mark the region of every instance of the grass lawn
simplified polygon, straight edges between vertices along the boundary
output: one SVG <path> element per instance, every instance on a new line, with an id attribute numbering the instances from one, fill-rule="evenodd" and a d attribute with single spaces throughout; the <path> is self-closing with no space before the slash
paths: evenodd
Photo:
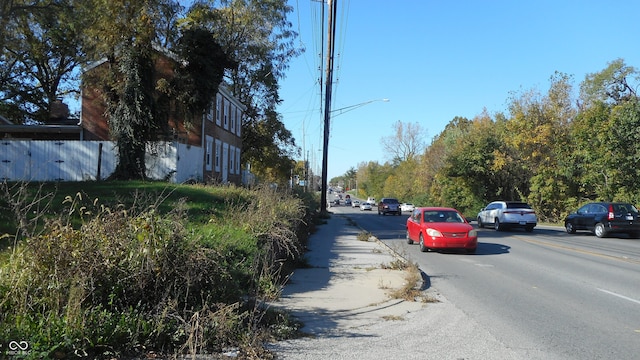
<path id="1" fill-rule="evenodd" d="M 156 205 L 160 213 L 166 213 L 176 206 L 180 199 L 184 199 L 190 225 L 197 225 L 206 223 L 212 215 L 223 213 L 230 201 L 242 201 L 242 192 L 232 187 L 218 187 L 198 185 L 171 184 L 164 182 L 124 181 L 105 181 L 103 182 L 66 182 L 44 183 L 10 183 L 4 184 L 0 198 L 0 236 L 5 235 L 0 242 L 0 249 L 13 242 L 16 231 L 16 212 L 22 213 L 28 218 L 33 220 L 36 213 L 44 213 L 44 217 L 69 213 L 73 207 L 89 209 L 95 206 L 104 206 L 108 207 L 123 206 L 127 208 L 140 205 L 147 206 Z M 73 217 L 73 225 L 79 225 L 80 217 Z"/>

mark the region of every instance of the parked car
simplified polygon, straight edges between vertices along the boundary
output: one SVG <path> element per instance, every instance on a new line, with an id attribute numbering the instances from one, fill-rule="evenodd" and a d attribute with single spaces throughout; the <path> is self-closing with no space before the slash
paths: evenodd
<path id="1" fill-rule="evenodd" d="M 518 227 L 523 228 L 530 233 L 537 224 L 537 217 L 535 211 L 526 202 L 510 201 L 494 201 L 489 204 L 478 213 L 477 217 L 478 227 L 481 228 L 491 224 L 496 231 L 501 231 L 510 228 Z"/>
<path id="2" fill-rule="evenodd" d="M 390 213 L 397 215 L 401 215 L 402 210 L 400 208 L 400 204 L 398 200 L 394 198 L 382 198 L 378 204 L 378 215 L 382 214 L 383 215 Z"/>
<path id="3" fill-rule="evenodd" d="M 587 230 L 593 232 L 597 237 L 602 238 L 614 233 L 624 233 L 634 238 L 640 238 L 640 216 L 637 208 L 633 205 L 629 203 L 603 202 L 593 202 L 582 206 L 577 211 L 570 214 L 566 217 L 564 222 L 567 233 L 572 234 L 579 230 Z"/>
<path id="4" fill-rule="evenodd" d="M 425 252 L 430 250 L 459 249 L 464 250 L 469 253 L 475 253 L 477 248 L 477 231 L 471 226 L 460 212 L 453 208 L 435 207 L 421 207 L 415 209 L 407 220 L 406 225 L 406 237 L 407 243 L 412 244 L 417 241 L 420 246 L 420 251 Z"/>
<path id="5" fill-rule="evenodd" d="M 352 203 L 352 207 L 359 207 L 361 203 L 359 203 L 361 202 L 357 200 L 353 200 Z"/>
<path id="6" fill-rule="evenodd" d="M 367 202 L 363 202 L 360 206 L 360 210 L 363 211 L 363 210 L 367 210 L 371 211 L 372 210 L 372 206 L 371 204 Z"/>
<path id="7" fill-rule="evenodd" d="M 415 206 L 411 203 L 402 203 L 400 206 L 401 211 L 404 212 L 411 212 L 415 210 Z"/>

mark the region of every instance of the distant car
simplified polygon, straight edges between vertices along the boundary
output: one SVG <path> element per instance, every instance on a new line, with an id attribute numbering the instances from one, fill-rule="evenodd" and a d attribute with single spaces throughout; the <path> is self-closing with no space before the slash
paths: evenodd
<path id="1" fill-rule="evenodd" d="M 351 206 L 352 202 L 352 201 L 348 196 L 345 200 L 345 206 Z"/>
<path id="2" fill-rule="evenodd" d="M 370 203 L 366 202 L 360 204 L 360 211 L 367 210 L 371 211 L 372 209 L 372 205 Z"/>
<path id="3" fill-rule="evenodd" d="M 401 211 L 404 212 L 411 212 L 415 210 L 415 206 L 411 203 L 402 203 L 400 206 Z"/>
<path id="4" fill-rule="evenodd" d="M 340 199 L 336 199 L 333 201 L 333 205 L 336 206 L 340 206 Z"/>
<path id="5" fill-rule="evenodd" d="M 634 238 L 640 238 L 640 219 L 638 209 L 633 205 L 629 203 L 603 202 L 594 202 L 582 206 L 577 211 L 570 214 L 565 218 L 564 222 L 567 233 L 572 234 L 579 230 L 585 230 L 593 232 L 597 237 L 602 238 L 614 233 L 624 233 Z"/>
<path id="6" fill-rule="evenodd" d="M 352 203 L 352 207 L 359 207 L 361 203 L 359 203 L 361 202 L 357 200 L 353 200 Z"/>
<path id="7" fill-rule="evenodd" d="M 530 233 L 537 224 L 537 217 L 535 211 L 526 202 L 510 201 L 494 201 L 489 204 L 479 212 L 477 217 L 478 227 L 481 228 L 491 224 L 496 231 L 501 231 L 510 228 L 518 227 L 523 228 Z"/>
<path id="8" fill-rule="evenodd" d="M 402 210 L 401 210 L 399 201 L 394 198 L 382 198 L 378 204 L 378 215 L 385 215 L 391 213 L 397 215 L 401 215 Z"/>
<path id="9" fill-rule="evenodd" d="M 407 243 L 412 244 L 417 241 L 420 246 L 420 251 L 425 252 L 431 250 L 458 249 L 463 250 L 469 253 L 475 253 L 477 248 L 477 231 L 471 226 L 460 212 L 453 208 L 435 207 L 421 207 L 415 209 L 407 220 L 406 225 L 406 237 Z"/>
<path id="10" fill-rule="evenodd" d="M 374 197 L 368 197 L 366 201 L 367 202 L 373 205 L 377 204 L 376 203 L 376 201 Z"/>

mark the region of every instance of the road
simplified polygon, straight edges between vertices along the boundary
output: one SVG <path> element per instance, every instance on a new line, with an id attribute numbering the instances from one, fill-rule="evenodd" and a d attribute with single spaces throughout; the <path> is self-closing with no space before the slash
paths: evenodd
<path id="1" fill-rule="evenodd" d="M 435 289 L 507 346 L 537 359 L 543 354 L 564 359 L 637 359 L 640 355 L 640 240 L 622 237 L 601 239 L 585 232 L 572 235 L 566 233 L 562 227 L 538 226 L 531 234 L 521 230 L 498 232 L 491 229 L 479 229 L 479 245 L 476 255 L 458 253 L 420 252 L 418 245 L 408 245 L 405 240 L 405 225 L 407 216 L 379 216 L 374 208 L 371 212 L 343 206 L 330 208 L 333 212 L 346 214 L 361 227 L 373 234 L 394 250 L 418 265 L 426 274 L 427 286 Z"/>

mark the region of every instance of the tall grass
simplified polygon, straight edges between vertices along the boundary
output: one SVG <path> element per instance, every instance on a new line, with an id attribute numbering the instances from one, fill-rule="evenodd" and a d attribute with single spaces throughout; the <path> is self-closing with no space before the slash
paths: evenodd
<path id="1" fill-rule="evenodd" d="M 269 333 L 267 320 L 279 317 L 267 316 L 259 300 L 279 296 L 284 265 L 300 259 L 312 213 L 300 197 L 266 188 L 251 190 L 233 187 L 180 186 L 172 187 L 166 183 L 160 192 L 155 182 L 148 190 L 143 186 L 104 196 L 105 202 L 91 195 L 91 185 L 82 192 L 59 194 L 60 187 L 46 192 L 48 185 L 4 183 L 0 205 L 5 207 L 2 229 L 15 228 L 4 237 L 11 240 L 2 252 L 0 267 L 0 339 L 17 339 L 28 341 L 30 357 L 105 357 L 139 355 L 147 351 L 175 354 L 219 352 L 228 347 L 235 347 L 254 357 L 266 357 L 259 345 Z M 177 192 L 187 196 L 177 197 Z"/>

